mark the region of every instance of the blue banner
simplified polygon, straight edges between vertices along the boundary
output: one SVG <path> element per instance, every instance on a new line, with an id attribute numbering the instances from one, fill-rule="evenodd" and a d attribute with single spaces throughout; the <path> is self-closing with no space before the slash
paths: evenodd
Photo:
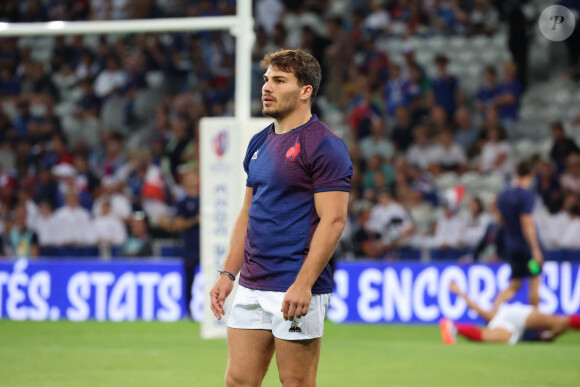
<path id="1" fill-rule="evenodd" d="M 484 309 L 490 309 L 499 289 L 505 288 L 508 284 L 510 276 L 510 267 L 506 264 L 487 264 L 465 265 L 438 263 L 427 264 L 421 263 L 392 263 L 340 262 L 335 272 L 335 289 L 327 317 L 336 323 L 434 323 L 443 317 L 466 322 L 481 321 L 473 310 L 469 310 L 464 300 L 458 298 L 449 291 L 450 282 L 456 282 L 475 301 Z M 574 314 L 580 310 L 580 273 L 578 264 L 550 262 L 546 262 L 540 290 L 540 311 L 550 314 Z M 512 302 L 527 303 L 528 286 L 525 280 L 524 285 Z"/>
<path id="2" fill-rule="evenodd" d="M 183 280 L 183 264 L 179 261 L 165 261 L 145 263 L 136 261 L 127 261 L 108 263 L 84 260 L 72 261 L 46 261 L 30 262 L 25 259 L 12 262 L 0 263 L 0 318 L 15 320 L 50 320 L 67 319 L 73 321 L 84 321 L 88 319 L 118 321 L 146 320 L 175 321 L 181 319 L 184 313 Z"/>
<path id="3" fill-rule="evenodd" d="M 65 319 L 73 321 L 97 320 L 124 321 L 142 320 L 175 321 L 185 317 L 186 311 L 183 290 L 184 276 L 182 263 L 178 261 L 114 261 L 110 262 L 79 260 L 63 261 L 33 261 L 19 260 L 0 263 L 0 318 L 15 320 L 50 320 Z M 383 263 L 357 261 L 353 262 L 338 262 L 335 274 L 335 289 L 327 317 L 336 323 L 435 323 L 443 316 L 459 321 L 481 321 L 475 313 L 469 310 L 465 302 L 449 292 L 449 284 L 454 281 L 462 288 L 484 309 L 490 308 L 498 290 L 507 287 L 511 270 L 507 264 L 485 264 L 465 265 L 437 263 L 427 264 L 417 262 Z M 566 262 L 545 262 L 540 292 L 540 311 L 551 314 L 574 314 L 580 311 L 580 265 Z M 203 318 L 203 273 L 198 273 L 193 289 L 194 298 L 191 306 L 196 320 Z M 513 302 L 527 303 L 528 288 L 526 282 Z"/>

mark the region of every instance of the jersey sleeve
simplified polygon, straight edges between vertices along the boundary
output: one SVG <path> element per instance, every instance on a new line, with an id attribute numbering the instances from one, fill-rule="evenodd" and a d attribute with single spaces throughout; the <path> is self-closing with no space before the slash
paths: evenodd
<path id="1" fill-rule="evenodd" d="M 522 214 L 526 214 L 527 215 L 532 214 L 535 202 L 535 198 L 534 194 L 530 191 L 527 191 L 525 195 L 523 196 L 522 207 Z"/>
<path id="2" fill-rule="evenodd" d="M 313 192 L 338 191 L 350 191 L 350 180 L 353 173 L 353 168 L 346 145 L 338 138 L 329 136 L 319 141 L 315 148 L 313 155 L 311 157 L 311 166 L 313 186 Z"/>

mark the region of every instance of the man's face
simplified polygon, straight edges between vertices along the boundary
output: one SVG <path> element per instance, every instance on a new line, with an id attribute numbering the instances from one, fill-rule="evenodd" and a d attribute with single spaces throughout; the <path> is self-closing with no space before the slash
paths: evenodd
<path id="1" fill-rule="evenodd" d="M 298 84 L 297 79 L 293 73 L 283 71 L 274 67 L 269 66 L 264 76 L 264 84 L 262 88 L 262 114 L 279 120 L 285 117 L 295 110 L 300 100 L 302 89 Z"/>

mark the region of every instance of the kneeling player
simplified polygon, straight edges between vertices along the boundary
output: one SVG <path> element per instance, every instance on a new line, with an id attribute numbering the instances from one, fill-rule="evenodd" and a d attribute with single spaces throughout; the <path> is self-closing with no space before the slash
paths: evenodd
<path id="1" fill-rule="evenodd" d="M 461 335 L 472 341 L 478 341 L 492 343 L 508 343 L 512 345 L 522 340 L 525 331 L 534 330 L 541 331 L 536 340 L 551 341 L 570 328 L 580 330 L 580 315 L 566 316 L 545 315 L 530 305 L 511 305 L 505 304 L 490 311 L 483 310 L 460 289 L 457 284 L 451 283 L 450 290 L 465 300 L 469 307 L 477 312 L 488 323 L 484 329 L 473 324 L 455 323 L 445 318 L 440 321 L 440 326 L 443 343 L 450 345 L 455 344 L 457 334 Z"/>

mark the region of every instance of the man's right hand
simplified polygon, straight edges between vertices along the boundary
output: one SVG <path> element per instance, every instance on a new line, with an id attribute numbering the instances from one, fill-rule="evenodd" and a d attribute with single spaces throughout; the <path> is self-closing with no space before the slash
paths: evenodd
<path id="1" fill-rule="evenodd" d="M 532 254 L 533 254 L 533 258 L 541 268 L 542 264 L 543 266 L 543 260 L 544 262 L 543 255 L 541 249 L 533 249 Z"/>
<path id="2" fill-rule="evenodd" d="M 220 275 L 210 292 L 211 309 L 215 317 L 219 320 L 221 320 L 222 316 L 225 315 L 225 311 L 223 307 L 225 300 L 232 290 L 234 285 L 234 281 L 233 281 L 226 275 Z"/>

